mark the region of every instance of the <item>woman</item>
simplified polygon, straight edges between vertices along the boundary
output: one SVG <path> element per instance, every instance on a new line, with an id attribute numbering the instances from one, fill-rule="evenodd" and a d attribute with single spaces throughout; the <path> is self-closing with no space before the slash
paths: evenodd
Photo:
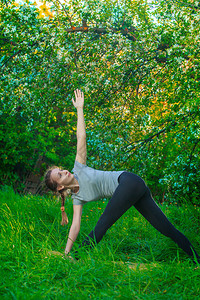
<path id="1" fill-rule="evenodd" d="M 75 95 L 76 100 L 72 99 L 73 104 L 77 110 L 77 152 L 73 172 L 73 174 L 66 170 L 62 170 L 57 167 L 53 168 L 46 173 L 45 180 L 47 186 L 52 190 L 61 192 L 62 204 L 63 224 L 68 222 L 64 210 L 64 201 L 65 197 L 64 192 L 70 188 L 73 200 L 73 219 L 68 238 L 65 250 L 65 254 L 69 253 L 78 235 L 80 229 L 82 210 L 83 205 L 89 201 L 93 201 L 106 197 L 111 197 L 103 213 L 99 219 L 94 229 L 82 243 L 82 246 L 93 247 L 95 240 L 98 244 L 106 232 L 132 205 L 151 223 L 151 225 L 164 235 L 170 238 L 192 258 L 194 252 L 199 263 L 200 258 L 187 238 L 172 225 L 154 201 L 148 188 L 143 180 L 138 176 L 132 173 L 123 171 L 113 172 L 95 170 L 86 166 L 86 136 L 84 116 L 83 112 L 84 100 L 84 96 L 82 92 L 77 89 Z"/>

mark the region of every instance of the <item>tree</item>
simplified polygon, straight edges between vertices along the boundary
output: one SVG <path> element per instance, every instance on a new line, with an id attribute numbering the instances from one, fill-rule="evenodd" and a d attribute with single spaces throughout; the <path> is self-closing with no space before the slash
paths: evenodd
<path id="1" fill-rule="evenodd" d="M 130 169 L 144 177 L 160 200 L 174 194 L 194 202 L 199 194 L 197 182 L 199 178 L 199 132 L 199 62 L 197 58 L 199 53 L 196 43 L 199 30 L 197 21 L 199 8 L 194 2 L 152 1 L 149 5 L 144 1 L 113 1 L 107 0 L 99 2 L 92 0 L 81 2 L 74 0 L 65 5 L 58 1 L 51 1 L 51 10 L 46 3 L 40 10 L 30 3 L 16 6 L 14 2 L 7 5 L 3 5 L 0 12 L 2 33 L 1 38 L 1 98 L 2 116 L 1 125 L 3 137 L 1 156 L 4 160 L 2 169 L 12 175 L 16 165 L 20 163 L 25 172 L 33 166 L 39 154 L 45 156 L 47 165 L 51 163 L 72 166 L 75 156 L 74 149 L 76 141 L 75 137 L 76 119 L 71 100 L 75 88 L 81 88 L 84 92 L 86 101 L 85 110 L 87 126 L 89 164 L 95 167 Z M 9 168 L 5 158 L 6 153 L 12 153 L 13 145 L 9 143 L 9 135 L 11 131 L 17 136 L 11 138 L 13 143 L 20 146 L 14 150 L 16 157 L 9 155 Z M 24 158 L 19 161 L 20 153 Z M 32 161 L 28 160 L 32 154 Z M 26 142 L 27 147 L 21 141 Z"/>

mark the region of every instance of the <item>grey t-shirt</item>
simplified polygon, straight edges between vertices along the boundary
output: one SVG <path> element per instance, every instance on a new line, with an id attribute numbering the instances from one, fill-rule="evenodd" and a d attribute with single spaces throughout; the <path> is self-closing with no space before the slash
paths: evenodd
<path id="1" fill-rule="evenodd" d="M 76 160 L 72 171 L 79 184 L 79 191 L 76 193 L 72 193 L 73 204 L 77 205 L 84 204 L 90 201 L 94 201 L 103 198 L 111 197 L 118 185 L 118 178 L 123 171 L 104 171 L 96 170 L 80 163 Z"/>

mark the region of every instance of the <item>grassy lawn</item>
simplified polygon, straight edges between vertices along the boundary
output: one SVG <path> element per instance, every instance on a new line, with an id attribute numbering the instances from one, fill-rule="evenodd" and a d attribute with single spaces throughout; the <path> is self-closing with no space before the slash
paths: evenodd
<path id="1" fill-rule="evenodd" d="M 16 194 L 9 188 L 5 188 L 0 191 L 0 254 L 1 258 L 0 281 L 0 299 L 111 299 L 200 299 L 200 267 L 195 270 L 196 266 L 191 259 L 170 240 L 159 233 L 132 207 L 107 233 L 98 246 L 88 252 L 82 248 L 80 253 L 81 257 L 79 261 L 72 261 L 51 251 L 64 252 L 69 226 L 64 227 L 60 225 L 61 218 L 60 207 L 57 198 L 36 196 L 20 196 Z M 175 226 L 187 236 L 200 254 L 200 208 L 187 205 L 180 207 L 173 205 L 168 206 L 164 204 L 161 208 Z M 106 200 L 91 203 L 84 205 L 81 230 L 77 241 L 74 246 L 75 249 L 95 225 L 107 202 Z M 69 220 L 72 221 L 72 202 L 69 198 L 66 202 Z"/>

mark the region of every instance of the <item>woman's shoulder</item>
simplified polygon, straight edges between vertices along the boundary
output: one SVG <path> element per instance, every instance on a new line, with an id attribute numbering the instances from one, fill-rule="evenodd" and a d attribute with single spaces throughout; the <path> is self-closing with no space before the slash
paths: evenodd
<path id="1" fill-rule="evenodd" d="M 86 168 L 88 166 L 86 165 L 81 163 L 76 160 L 75 159 L 74 167 L 72 171 L 75 173 L 79 171 L 80 170 L 82 170 Z"/>
<path id="2" fill-rule="evenodd" d="M 87 165 L 85 164 L 83 164 L 79 162 L 76 160 L 75 159 L 74 168 L 75 166 L 81 168 L 87 167 Z"/>

